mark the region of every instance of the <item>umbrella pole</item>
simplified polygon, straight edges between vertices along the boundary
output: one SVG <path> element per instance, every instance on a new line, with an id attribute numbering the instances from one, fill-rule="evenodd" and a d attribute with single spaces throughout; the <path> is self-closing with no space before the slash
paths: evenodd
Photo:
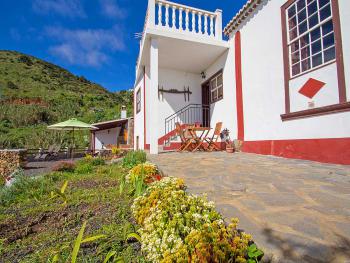
<path id="1" fill-rule="evenodd" d="M 73 140 L 72 147 L 71 156 L 71 160 L 74 160 L 74 146 L 75 148 L 74 141 L 75 141 L 74 134 L 74 126 L 73 128 Z"/>

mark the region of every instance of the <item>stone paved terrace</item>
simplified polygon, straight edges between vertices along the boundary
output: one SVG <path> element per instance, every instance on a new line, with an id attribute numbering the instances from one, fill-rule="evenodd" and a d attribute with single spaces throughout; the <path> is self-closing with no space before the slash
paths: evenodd
<path id="1" fill-rule="evenodd" d="M 207 193 L 209 199 L 214 201 L 218 210 L 228 219 L 237 216 L 240 220 L 240 227 L 253 235 L 255 242 L 267 252 L 267 258 L 275 262 L 350 262 L 350 166 L 331 165 L 299 160 L 295 160 L 243 153 L 229 154 L 222 152 L 215 153 L 164 153 L 157 156 L 149 155 L 149 159 L 158 165 L 166 175 L 184 178 L 190 192 L 198 194 Z"/>

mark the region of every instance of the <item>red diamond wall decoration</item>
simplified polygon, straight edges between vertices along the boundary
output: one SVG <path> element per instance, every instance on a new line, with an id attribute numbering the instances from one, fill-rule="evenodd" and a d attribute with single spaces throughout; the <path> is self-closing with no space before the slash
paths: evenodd
<path id="1" fill-rule="evenodd" d="M 310 78 L 303 86 L 299 91 L 299 93 L 311 99 L 312 98 L 324 87 L 326 83 L 320 81 L 312 78 Z"/>

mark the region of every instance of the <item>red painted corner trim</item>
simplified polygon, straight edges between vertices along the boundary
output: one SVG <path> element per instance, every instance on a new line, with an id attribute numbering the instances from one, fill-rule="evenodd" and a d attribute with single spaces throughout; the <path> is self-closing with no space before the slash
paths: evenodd
<path id="1" fill-rule="evenodd" d="M 328 138 L 326 139 L 315 139 L 281 140 L 250 141 L 244 141 L 242 149 L 243 152 L 253 153 L 267 155 L 272 155 L 286 158 L 299 159 L 338 164 L 350 165 L 350 138 Z"/>
<path id="2" fill-rule="evenodd" d="M 146 130 L 146 73 L 145 66 L 143 69 L 144 73 L 143 80 L 144 102 L 144 147 L 146 150 L 146 140 L 147 136 L 145 135 L 147 135 Z"/>
<path id="3" fill-rule="evenodd" d="M 235 66 L 236 88 L 236 95 L 237 117 L 237 125 L 238 133 L 237 131 L 238 140 L 240 140 L 244 141 L 244 119 L 243 100 L 242 79 L 242 74 L 241 53 L 241 35 L 239 30 L 235 35 Z"/>

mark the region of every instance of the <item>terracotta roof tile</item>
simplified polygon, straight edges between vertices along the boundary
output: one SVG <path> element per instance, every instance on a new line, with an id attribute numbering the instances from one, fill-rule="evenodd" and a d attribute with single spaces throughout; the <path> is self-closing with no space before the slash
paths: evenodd
<path id="1" fill-rule="evenodd" d="M 224 34 L 227 35 L 228 35 L 233 31 L 250 15 L 258 6 L 262 1 L 263 0 L 248 0 L 247 2 L 237 13 L 226 26 L 224 29 Z"/>

